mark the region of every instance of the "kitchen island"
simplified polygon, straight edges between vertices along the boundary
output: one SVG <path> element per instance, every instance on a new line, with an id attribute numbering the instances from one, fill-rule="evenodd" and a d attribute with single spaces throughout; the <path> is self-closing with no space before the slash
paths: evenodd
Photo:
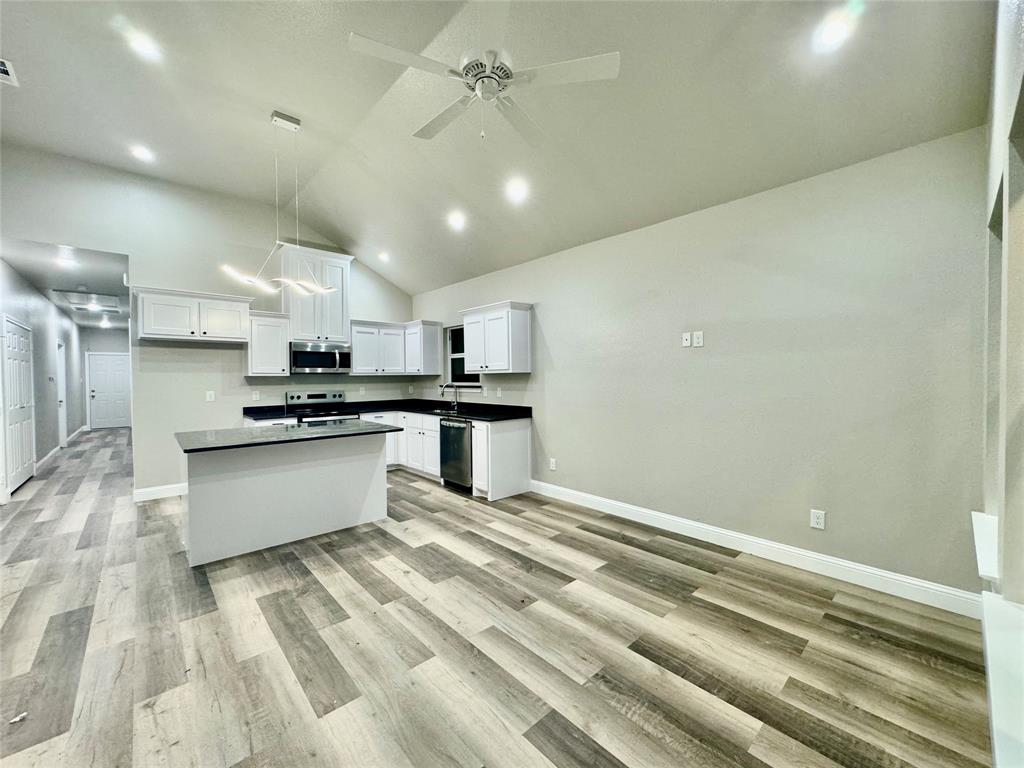
<path id="1" fill-rule="evenodd" d="M 385 518 L 387 499 L 385 435 L 402 428 L 354 419 L 337 423 L 282 425 L 177 433 L 175 437 L 182 450 L 188 482 L 182 531 L 189 563 L 194 566 Z"/>

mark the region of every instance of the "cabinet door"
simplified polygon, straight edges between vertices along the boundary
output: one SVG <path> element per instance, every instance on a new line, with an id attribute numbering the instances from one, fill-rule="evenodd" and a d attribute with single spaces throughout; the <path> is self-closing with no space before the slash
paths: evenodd
<path id="1" fill-rule="evenodd" d="M 381 373 L 405 373 L 405 330 L 400 328 L 381 328 L 379 332 L 379 357 Z"/>
<path id="2" fill-rule="evenodd" d="M 253 317 L 250 322 L 249 361 L 249 375 L 287 375 L 289 366 L 288 353 L 288 339 L 289 327 L 288 320 L 284 318 L 269 318 Z"/>
<path id="3" fill-rule="evenodd" d="M 140 294 L 139 301 L 141 305 L 142 322 L 139 335 L 176 336 L 188 337 L 198 335 L 199 325 L 199 302 L 195 298 L 154 294 Z"/>
<path id="4" fill-rule="evenodd" d="M 423 471 L 429 474 L 436 476 L 440 474 L 440 449 L 439 432 L 432 430 L 425 430 L 422 432 L 423 440 Z"/>
<path id="5" fill-rule="evenodd" d="M 352 325 L 352 374 L 375 374 L 379 372 L 379 330 L 375 327 Z"/>
<path id="6" fill-rule="evenodd" d="M 406 431 L 407 439 L 407 458 L 406 462 L 409 467 L 420 470 L 424 470 L 424 431 L 420 429 L 412 429 Z"/>
<path id="7" fill-rule="evenodd" d="M 322 340 L 322 334 L 320 318 L 321 310 L 321 294 L 309 291 L 309 295 L 302 295 L 292 288 L 284 288 L 287 292 L 288 310 L 290 321 L 291 338 L 295 340 Z M 292 254 L 288 259 L 287 276 L 291 279 L 312 286 L 322 281 L 321 266 L 320 260 L 316 257 L 304 254 Z"/>
<path id="8" fill-rule="evenodd" d="M 408 373 L 423 373 L 423 342 L 422 329 L 418 327 L 406 328 L 404 333 L 405 341 L 405 371 Z"/>
<path id="9" fill-rule="evenodd" d="M 488 427 L 486 423 L 472 422 L 472 466 L 473 486 L 486 492 L 489 487 L 489 482 Z"/>
<path id="10" fill-rule="evenodd" d="M 242 302 L 199 299 L 199 314 L 200 336 L 210 338 L 240 340 L 246 340 L 249 328 L 248 305 Z"/>
<path id="11" fill-rule="evenodd" d="M 325 288 L 332 288 L 336 290 L 321 295 L 321 332 L 325 340 L 334 341 L 350 341 L 349 319 L 349 309 L 347 304 L 349 263 L 344 261 L 325 260 L 322 262 L 321 285 Z"/>
<path id="12" fill-rule="evenodd" d="M 396 413 L 394 425 L 400 427 L 404 430 L 396 434 L 396 444 L 397 452 L 396 463 L 403 465 L 408 465 L 408 440 L 407 417 L 404 413 Z"/>
<path id="13" fill-rule="evenodd" d="M 465 356 L 464 361 L 465 371 L 483 371 L 486 361 L 485 342 L 484 315 L 466 315 L 464 319 L 464 342 Z"/>
<path id="14" fill-rule="evenodd" d="M 485 318 L 485 352 L 484 369 L 488 371 L 492 370 L 499 371 L 508 369 L 510 360 L 509 333 L 509 316 L 507 311 L 488 312 Z"/>

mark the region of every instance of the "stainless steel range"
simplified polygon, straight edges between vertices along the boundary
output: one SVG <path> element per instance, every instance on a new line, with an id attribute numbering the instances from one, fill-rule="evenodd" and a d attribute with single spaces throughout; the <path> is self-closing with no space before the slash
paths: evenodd
<path id="1" fill-rule="evenodd" d="M 345 411 L 345 393 L 341 390 L 320 390 L 318 391 L 290 391 L 285 393 L 286 415 L 296 417 L 298 423 L 317 424 L 326 424 L 358 419 L 360 415 Z"/>

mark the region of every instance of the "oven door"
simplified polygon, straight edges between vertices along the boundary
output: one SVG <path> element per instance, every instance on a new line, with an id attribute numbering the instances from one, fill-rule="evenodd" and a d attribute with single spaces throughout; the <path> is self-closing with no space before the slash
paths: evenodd
<path id="1" fill-rule="evenodd" d="M 290 346 L 291 373 L 348 373 L 351 368 L 351 347 L 347 345 L 333 344 L 323 344 L 303 342 L 292 342 Z"/>

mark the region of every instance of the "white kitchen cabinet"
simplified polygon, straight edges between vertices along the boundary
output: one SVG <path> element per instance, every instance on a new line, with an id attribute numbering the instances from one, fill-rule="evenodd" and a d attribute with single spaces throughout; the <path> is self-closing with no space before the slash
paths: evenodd
<path id="1" fill-rule="evenodd" d="M 424 471 L 424 430 L 417 428 L 407 430 L 406 452 L 406 465 L 413 469 Z"/>
<path id="2" fill-rule="evenodd" d="M 248 355 L 248 376 L 287 376 L 289 371 L 289 318 L 283 314 L 252 312 L 250 316 L 250 325 Z"/>
<path id="3" fill-rule="evenodd" d="M 393 323 L 353 320 L 351 324 L 352 340 L 352 373 L 363 375 L 441 375 L 441 323 L 429 321 L 412 321 L 408 323 Z"/>
<path id="4" fill-rule="evenodd" d="M 395 432 L 385 434 L 386 444 L 386 464 L 393 465 L 398 463 L 398 438 L 401 433 Z M 395 422 L 398 414 L 392 413 L 376 413 L 374 414 L 364 414 L 360 415 L 360 419 L 395 426 L 401 426 Z"/>
<path id="5" fill-rule="evenodd" d="M 247 340 L 249 331 L 249 304 L 232 301 L 212 299 L 198 299 L 200 336 L 210 339 L 237 340 Z"/>
<path id="6" fill-rule="evenodd" d="M 283 292 L 284 311 L 290 318 L 290 334 L 292 340 L 350 342 L 349 301 L 350 270 L 353 257 L 292 244 L 279 243 L 282 275 L 307 289 L 307 296 L 287 286 Z M 317 289 L 335 288 L 329 292 L 321 292 Z"/>
<path id="7" fill-rule="evenodd" d="M 140 320 L 138 327 L 138 338 L 170 340 L 177 339 L 234 343 L 242 343 L 249 339 L 249 306 L 253 299 L 249 298 L 158 289 L 140 288 L 137 293 L 138 316 Z"/>
<path id="8" fill-rule="evenodd" d="M 473 493 L 492 501 L 527 492 L 530 488 L 531 476 L 531 419 L 516 419 L 491 422 L 472 421 Z"/>
<path id="9" fill-rule="evenodd" d="M 462 311 L 463 318 L 465 353 L 465 370 L 469 372 L 492 373 L 531 373 L 531 305 L 517 302 L 501 302 Z"/>
<path id="10" fill-rule="evenodd" d="M 423 430 L 423 471 L 428 474 L 435 476 L 440 476 L 440 440 L 439 431 L 431 430 Z"/>
<path id="11" fill-rule="evenodd" d="M 473 487 L 486 495 L 489 487 L 489 462 L 488 449 L 489 445 L 488 422 L 472 421 L 471 426 L 472 430 L 471 439 Z"/>
<path id="12" fill-rule="evenodd" d="M 405 373 L 420 375 L 442 375 L 442 323 L 424 320 L 408 322 L 405 326 Z"/>
<path id="13" fill-rule="evenodd" d="M 351 367 L 352 374 L 376 374 L 380 372 L 380 329 L 374 326 L 358 325 L 352 322 L 351 329 L 352 346 Z"/>
<path id="14" fill-rule="evenodd" d="M 394 328 L 386 327 L 379 330 L 378 341 L 379 372 L 387 374 L 400 374 L 405 372 L 405 330 L 401 328 Z"/>

